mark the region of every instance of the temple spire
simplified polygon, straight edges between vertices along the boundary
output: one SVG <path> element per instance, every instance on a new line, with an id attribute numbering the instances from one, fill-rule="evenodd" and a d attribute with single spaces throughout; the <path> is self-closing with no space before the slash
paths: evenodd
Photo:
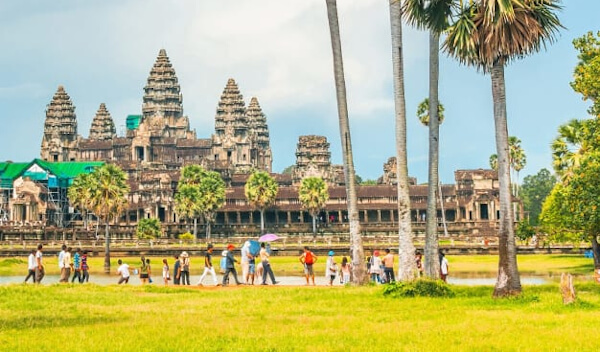
<path id="1" fill-rule="evenodd" d="M 256 97 L 252 97 L 249 105 L 247 109 L 247 113 L 248 123 L 253 134 L 254 134 L 259 147 L 263 149 L 269 148 L 270 143 L 268 126 L 267 124 L 266 117 L 262 110 Z"/>
<path id="2" fill-rule="evenodd" d="M 92 122 L 90 130 L 89 139 L 98 140 L 110 140 L 116 136 L 116 129 L 113 120 L 104 103 L 101 103 L 99 108 Z"/>
<path id="3" fill-rule="evenodd" d="M 144 90 L 143 105 L 142 109 L 144 118 L 158 116 L 167 118 L 170 117 L 178 118 L 183 116 L 182 97 L 180 90 L 180 86 L 174 69 L 168 57 L 165 49 L 160 49 L 158 56 L 151 70 Z"/>
<path id="4" fill-rule="evenodd" d="M 60 85 L 53 97 L 51 102 L 47 105 L 43 141 L 42 139 L 41 155 L 42 159 L 52 161 L 68 161 L 77 159 L 76 149 L 77 147 L 77 122 L 75 112 L 75 108 L 69 96 L 62 85 Z"/>

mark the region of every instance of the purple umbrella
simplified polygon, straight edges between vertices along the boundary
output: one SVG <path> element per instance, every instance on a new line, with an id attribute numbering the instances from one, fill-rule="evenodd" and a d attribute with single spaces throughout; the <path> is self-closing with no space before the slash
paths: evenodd
<path id="1" fill-rule="evenodd" d="M 269 242 L 274 241 L 280 238 L 275 234 L 265 234 L 259 238 L 259 242 Z"/>

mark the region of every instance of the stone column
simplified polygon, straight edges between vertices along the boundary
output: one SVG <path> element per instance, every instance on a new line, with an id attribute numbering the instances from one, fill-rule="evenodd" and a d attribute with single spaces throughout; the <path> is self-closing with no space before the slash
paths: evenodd
<path id="1" fill-rule="evenodd" d="M 377 210 L 377 217 L 378 223 L 381 223 L 382 219 L 381 212 L 381 210 Z"/>
<path id="2" fill-rule="evenodd" d="M 239 224 L 241 223 L 241 215 L 240 211 L 237 211 L 236 214 L 236 223 Z"/>

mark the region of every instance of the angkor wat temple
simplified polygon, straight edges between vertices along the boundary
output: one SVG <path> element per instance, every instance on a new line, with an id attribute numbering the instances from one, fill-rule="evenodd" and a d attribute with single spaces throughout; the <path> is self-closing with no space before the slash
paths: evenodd
<path id="1" fill-rule="evenodd" d="M 117 164 L 127 172 L 131 189 L 128 209 L 121 219 L 121 226 L 132 228 L 139 219 L 154 217 L 161 219 L 169 236 L 182 232 L 182 222 L 174 211 L 174 199 L 181 168 L 188 164 L 197 164 L 220 173 L 227 184 L 226 205 L 218 212 L 213 230 L 214 235 L 255 234 L 259 232 L 260 216 L 245 200 L 244 185 L 251 170 L 263 170 L 271 173 L 280 185 L 277 201 L 266 213 L 266 225 L 269 231 L 281 233 L 309 233 L 311 229 L 311 216 L 302 209 L 298 197 L 298 185 L 305 176 L 321 176 L 329 185 L 330 199 L 319 218 L 319 232 L 324 233 L 347 233 L 346 195 L 342 166 L 332 164 L 328 140 L 322 136 L 299 136 L 295 166 L 286 174 L 272 173 L 272 157 L 267 120 L 256 97 L 252 97 L 247 107 L 236 81 L 229 79 L 217 105 L 214 132 L 209 138 L 197 138 L 195 131 L 190 129 L 189 118 L 183 114 L 183 99 L 176 74 L 164 49 L 160 51 L 149 75 L 144 91 L 141 115 L 129 115 L 126 119 L 126 132 L 119 136 L 106 104 L 101 103 L 91 125 L 88 138 L 79 135 L 75 107 L 64 87 L 60 86 L 47 107 L 40 158 L 28 163 L 0 163 L 0 226 L 31 225 L 67 227 L 80 224 L 80 215 L 69 204 L 65 194 L 72 179 L 81 172 L 89 172 L 104 162 Z M 450 234 L 473 236 L 493 236 L 499 215 L 498 182 L 495 170 L 456 170 L 454 185 L 441 185 L 440 190 L 438 217 L 441 232 L 444 222 Z M 395 181 L 395 158 L 389 158 L 383 167 L 383 174 L 376 185 L 358 186 L 362 231 L 369 233 L 397 233 L 397 199 Z M 427 187 L 411 179 L 410 193 L 414 232 L 418 234 L 424 231 Z M 522 217 L 520 201 L 514 198 L 516 219 Z"/>

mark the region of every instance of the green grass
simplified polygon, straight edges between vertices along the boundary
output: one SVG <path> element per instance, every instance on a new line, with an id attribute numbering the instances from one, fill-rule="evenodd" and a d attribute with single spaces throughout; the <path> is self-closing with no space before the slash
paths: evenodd
<path id="1" fill-rule="evenodd" d="M 148 351 L 186 350 L 307 351 L 372 351 L 376 350 L 397 351 L 598 351 L 600 342 L 596 337 L 600 318 L 600 286 L 591 284 L 578 285 L 579 302 L 570 306 L 563 306 L 557 285 L 526 287 L 524 295 L 519 298 L 496 300 L 491 298 L 492 287 L 454 287 L 455 298 L 409 298 L 399 299 L 383 297 L 381 287 L 255 287 L 203 289 L 127 286 L 98 286 L 93 285 L 57 285 L 45 286 L 23 285 L 0 286 L 0 344 L 3 350 L 18 351 L 46 350 L 123 351 L 135 350 Z"/>

